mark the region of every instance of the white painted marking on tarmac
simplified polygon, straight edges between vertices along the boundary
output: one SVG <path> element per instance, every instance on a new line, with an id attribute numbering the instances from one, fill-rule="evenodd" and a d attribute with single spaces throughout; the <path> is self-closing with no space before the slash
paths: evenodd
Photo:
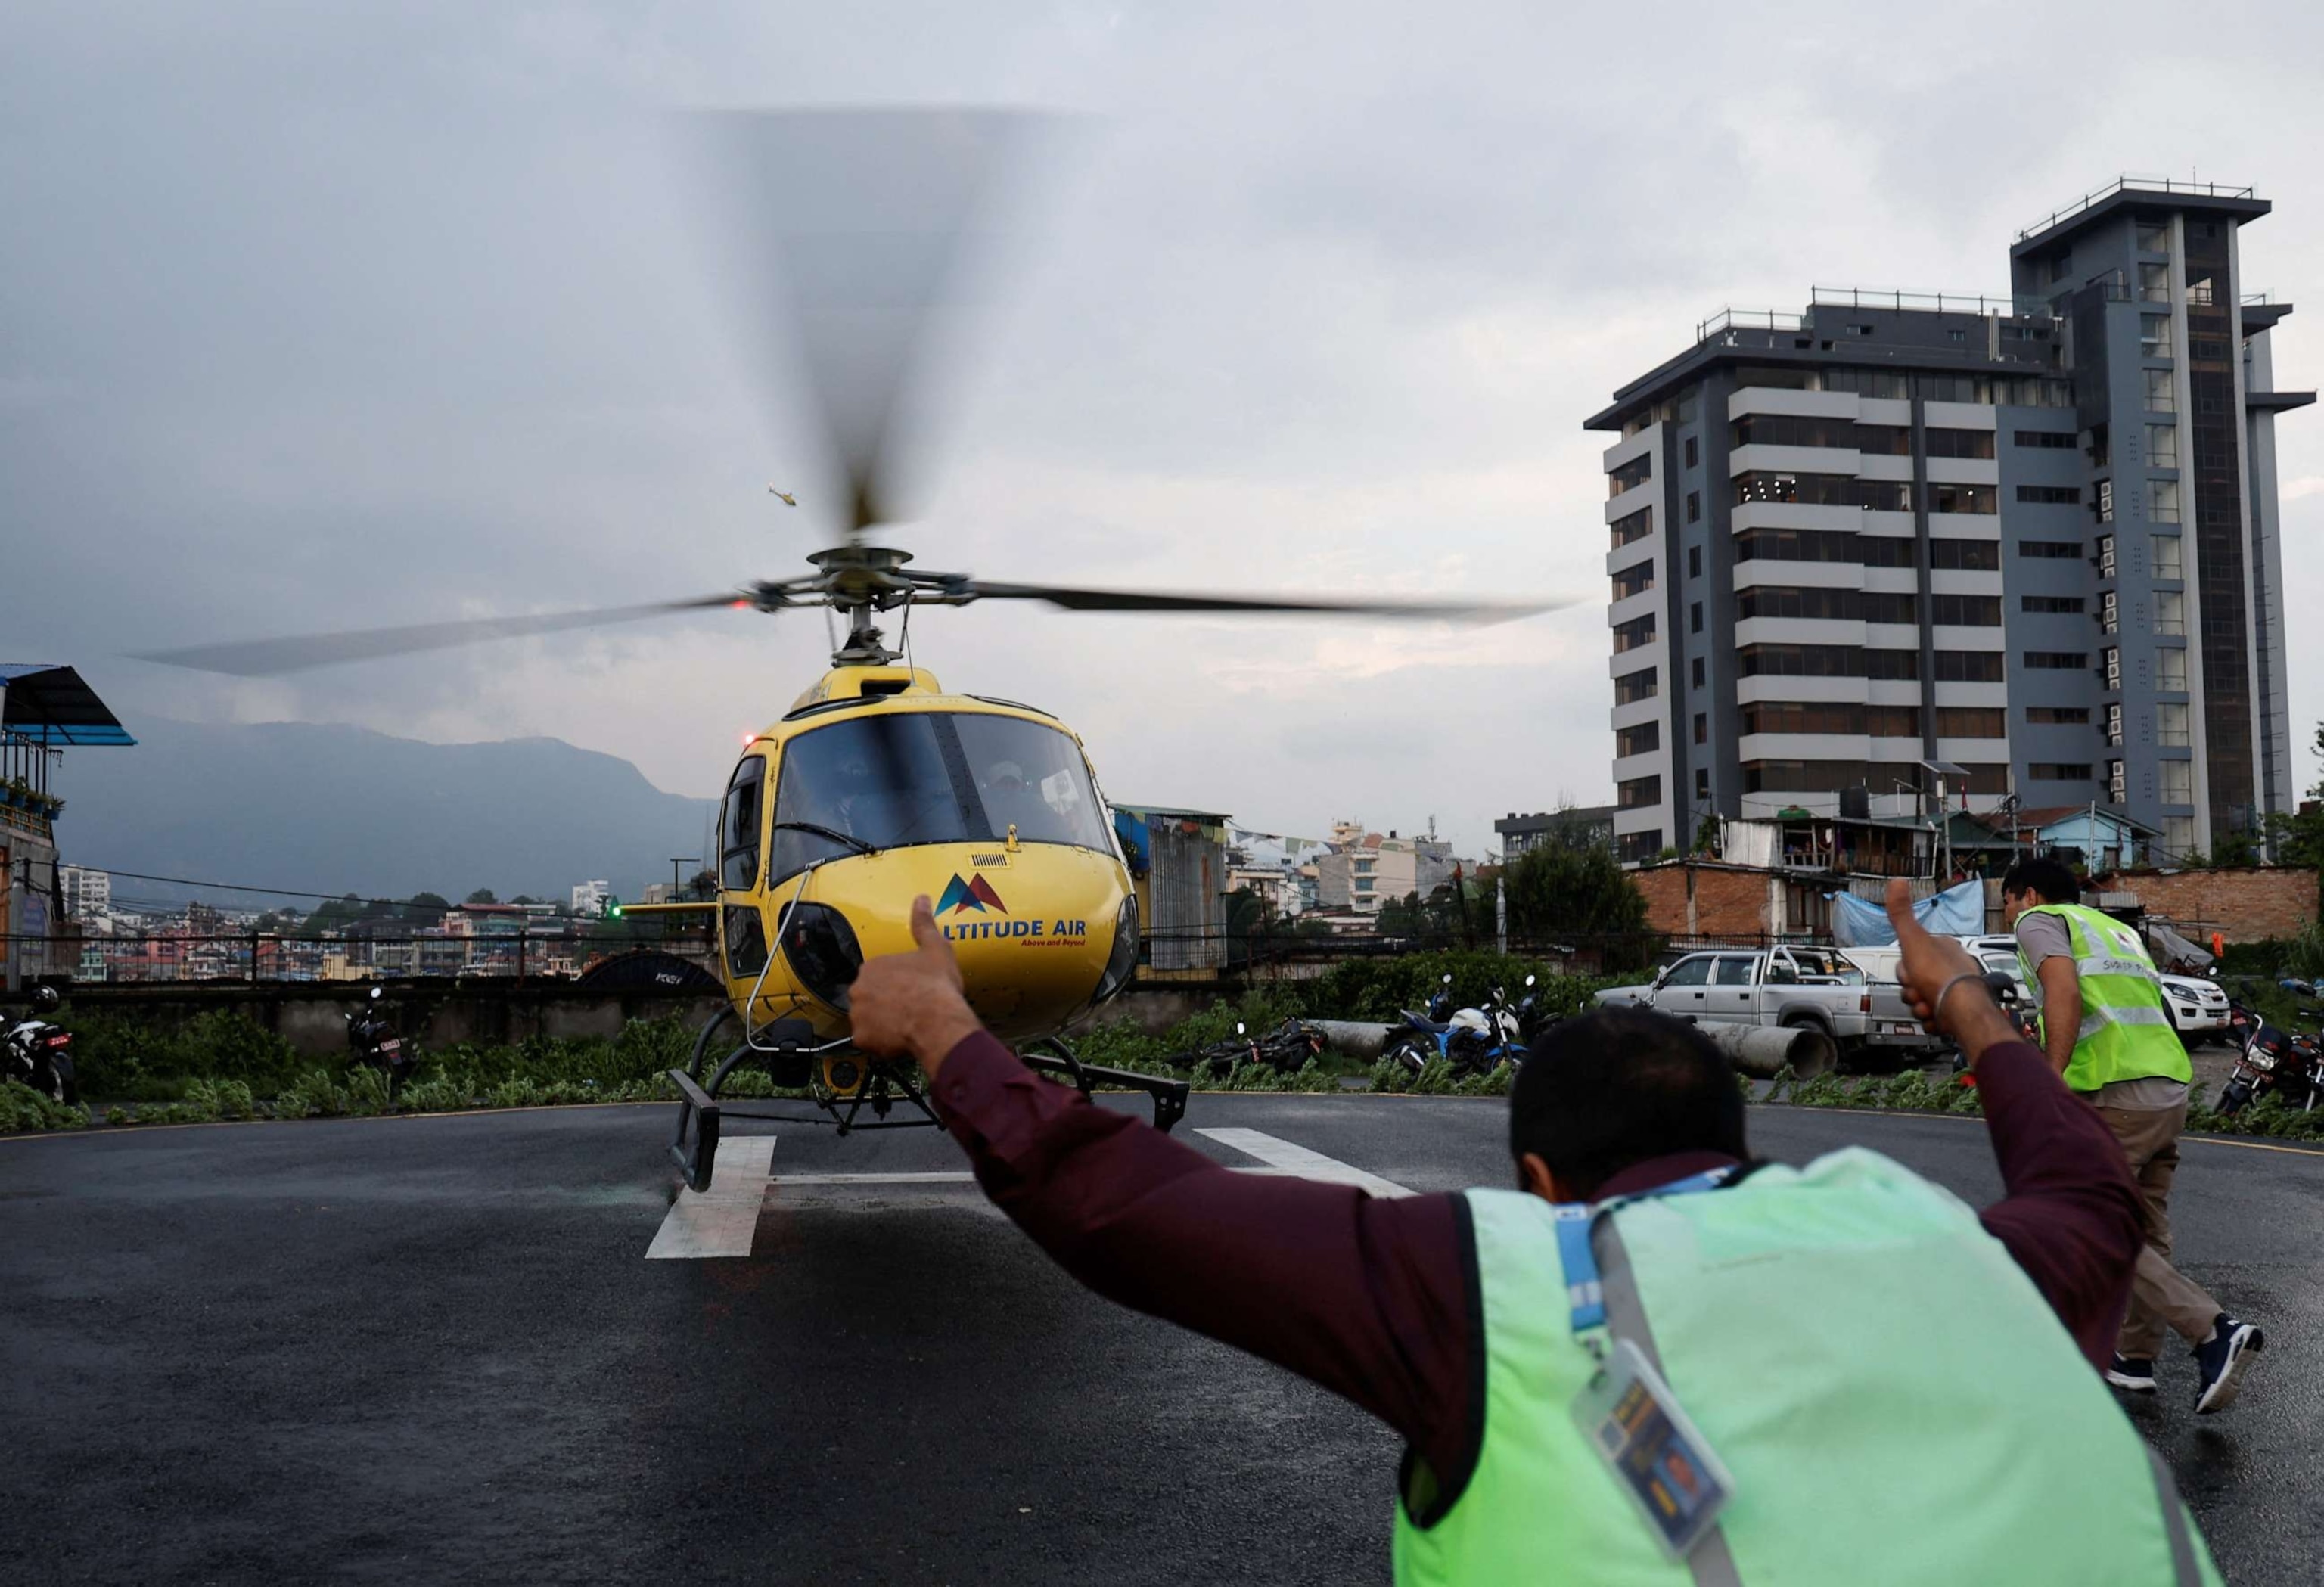
<path id="1" fill-rule="evenodd" d="M 1296 1176 L 1325 1183 L 1353 1186 L 1379 1197 L 1400 1197 L 1418 1194 L 1407 1187 L 1366 1172 L 1334 1158 L 1260 1131 L 1240 1128 L 1199 1129 L 1197 1133 L 1260 1160 L 1268 1168 L 1250 1171 Z"/>
<path id="2" fill-rule="evenodd" d="M 648 1259 L 688 1259 L 750 1256 L 770 1177 L 774 1136 L 754 1136 L 724 1141 L 717 1152 L 711 1186 L 701 1194 L 682 1187 L 646 1254 Z"/>
<path id="3" fill-rule="evenodd" d="M 772 1182 L 776 1186 L 804 1186 L 890 1185 L 973 1183 L 973 1175 L 967 1171 L 927 1171 L 840 1174 L 788 1174 L 778 1176 Z"/>

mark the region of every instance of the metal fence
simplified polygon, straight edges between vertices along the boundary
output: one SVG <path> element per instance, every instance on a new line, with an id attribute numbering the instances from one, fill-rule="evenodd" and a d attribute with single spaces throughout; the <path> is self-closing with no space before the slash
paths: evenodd
<path id="1" fill-rule="evenodd" d="M 5 936 L 0 942 L 17 979 L 69 979 L 76 983 L 271 983 L 475 977 L 570 980 L 613 955 L 648 947 L 689 959 L 717 973 L 714 948 L 703 935 L 682 936 L 649 927 L 633 933 L 597 930 L 584 939 L 510 935 L 462 937 L 422 933 L 319 939 L 262 932 L 71 937 Z"/>

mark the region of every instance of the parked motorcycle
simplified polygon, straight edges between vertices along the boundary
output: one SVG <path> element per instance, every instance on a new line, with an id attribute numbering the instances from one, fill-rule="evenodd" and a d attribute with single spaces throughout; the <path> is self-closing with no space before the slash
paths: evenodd
<path id="1" fill-rule="evenodd" d="M 2324 1043 L 2314 1034 L 2274 1026 L 2242 998 L 2230 997 L 2227 1032 L 2238 1044 L 2238 1056 L 2219 1099 L 2218 1112 L 2230 1115 L 2272 1093 L 2286 1106 L 2311 1112 L 2324 1098 Z M 2324 1018 L 2316 1008 L 2301 1007 L 2299 1017 L 2314 1023 Z"/>
<path id="2" fill-rule="evenodd" d="M 375 985 L 370 989 L 366 1001 L 346 1014 L 350 1068 L 371 1067 L 384 1073 L 392 1096 L 419 1063 L 419 1053 L 406 1046 L 382 1005 L 383 988 Z"/>
<path id="3" fill-rule="evenodd" d="M 71 1055 L 72 1033 L 45 1018 L 60 1010 L 63 998 L 56 987 L 43 983 L 32 991 L 29 1016 L 8 1029 L 0 1038 L 0 1077 L 17 1081 L 62 1104 L 70 1106 L 78 1102 L 77 1082 Z"/>
<path id="4" fill-rule="evenodd" d="M 1184 1056 L 1190 1066 L 1210 1066 L 1213 1072 L 1222 1075 L 1245 1063 L 1270 1067 L 1284 1073 L 1296 1073 L 1323 1052 L 1328 1041 L 1321 1029 L 1292 1017 L 1267 1034 L 1252 1037 L 1244 1022 L 1237 1022 L 1235 1036 Z"/>
<path id="5" fill-rule="evenodd" d="M 1425 1011 L 1402 1010 L 1399 1021 L 1388 1027 L 1382 1056 L 1418 1075 L 1431 1060 L 1443 1057 L 1456 1079 L 1489 1073 L 1502 1064 L 1522 1061 L 1526 1049 L 1519 1014 L 1500 987 L 1494 988 L 1483 1007 L 1452 1009 L 1448 973 Z"/>

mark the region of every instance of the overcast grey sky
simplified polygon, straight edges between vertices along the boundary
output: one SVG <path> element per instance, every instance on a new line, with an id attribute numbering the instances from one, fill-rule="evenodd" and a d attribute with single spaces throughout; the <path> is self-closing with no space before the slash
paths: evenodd
<path id="1" fill-rule="evenodd" d="M 1429 817 L 1474 852 L 1500 812 L 1609 796 L 1600 438 L 1578 428 L 1617 384 L 1683 349 L 1697 319 L 1723 304 L 1797 309 L 1812 283 L 2006 293 L 2006 247 L 2017 227 L 2123 171 L 2252 183 L 2278 208 L 2244 237 L 2245 280 L 2303 305 L 2276 337 L 2280 385 L 2318 384 L 2324 94 L 2315 8 L 2158 5 L 1758 6 L 1329 5 L 334 4 L 221 0 L 203 7 L 15 0 L 0 62 L 0 657 L 78 664 L 124 715 L 345 721 L 440 742 L 546 734 L 626 756 L 673 791 L 714 793 L 742 735 L 787 707 L 828 651 L 821 618 L 728 614 L 237 684 L 118 659 L 161 644 L 683 596 L 794 572 L 835 525 L 836 495 L 801 417 L 762 401 L 743 325 L 712 288 L 699 189 L 679 180 L 661 124 L 671 108 L 918 102 L 1030 105 L 1085 113 L 981 325 L 923 519 L 900 535 L 924 563 L 1020 580 L 1589 596 L 1582 608 L 1489 631 L 1093 617 L 994 606 L 921 614 L 914 648 L 951 685 L 1041 703 L 1079 726 L 1114 798 L 1221 808 L 1265 829 L 1313 834 L 1342 815 L 1408 830 Z M 2311 409 L 2281 423 L 2291 607 L 2324 610 L 2324 421 Z M 2292 630 L 2294 719 L 2324 714 L 2317 627 Z"/>

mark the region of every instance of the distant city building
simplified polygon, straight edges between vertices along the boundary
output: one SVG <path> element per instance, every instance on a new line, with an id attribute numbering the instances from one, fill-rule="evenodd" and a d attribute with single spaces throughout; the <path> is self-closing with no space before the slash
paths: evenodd
<path id="1" fill-rule="evenodd" d="M 1401 837 L 1392 829 L 1388 835 L 1365 832 L 1359 823 L 1335 822 L 1332 851 L 1314 859 L 1316 903 L 1323 909 L 1351 909 L 1363 914 L 1376 914 L 1383 903 L 1417 894 L 1424 899 L 1451 880 L 1453 861 L 1449 843 L 1431 837 Z"/>
<path id="2" fill-rule="evenodd" d="M 574 915 L 584 918 L 595 918 L 602 915 L 612 894 L 610 881 L 595 880 L 575 885 L 571 890 L 571 910 Z"/>
<path id="3" fill-rule="evenodd" d="M 1801 313 L 1722 311 L 1586 423 L 1619 438 L 1605 450 L 1617 853 L 1632 863 L 1690 843 L 1705 817 L 1915 817 L 1935 792 L 1982 814 L 2014 794 L 2025 807 L 2099 807 L 2159 835 L 2158 860 L 2255 838 L 2295 800 L 2274 422 L 2315 393 L 2277 389 L 2271 332 L 2292 308 L 2246 290 L 2238 235 L 2272 208 L 2247 189 L 2124 178 L 2020 232 L 2010 248 L 2011 296 L 1991 299 L 1815 289 Z"/>
<path id="4" fill-rule="evenodd" d="M 1617 807 L 1571 807 L 1559 810 L 1523 815 L 1514 812 L 1494 822 L 1494 830 L 1500 837 L 1505 859 L 1511 861 L 1535 848 L 1558 843 L 1570 847 L 1604 846 L 1610 849 L 1614 844 L 1614 817 Z"/>
<path id="5" fill-rule="evenodd" d="M 108 872 L 73 865 L 60 865 L 56 872 L 62 916 L 91 927 L 102 927 L 109 923 L 111 913 L 111 877 Z"/>

